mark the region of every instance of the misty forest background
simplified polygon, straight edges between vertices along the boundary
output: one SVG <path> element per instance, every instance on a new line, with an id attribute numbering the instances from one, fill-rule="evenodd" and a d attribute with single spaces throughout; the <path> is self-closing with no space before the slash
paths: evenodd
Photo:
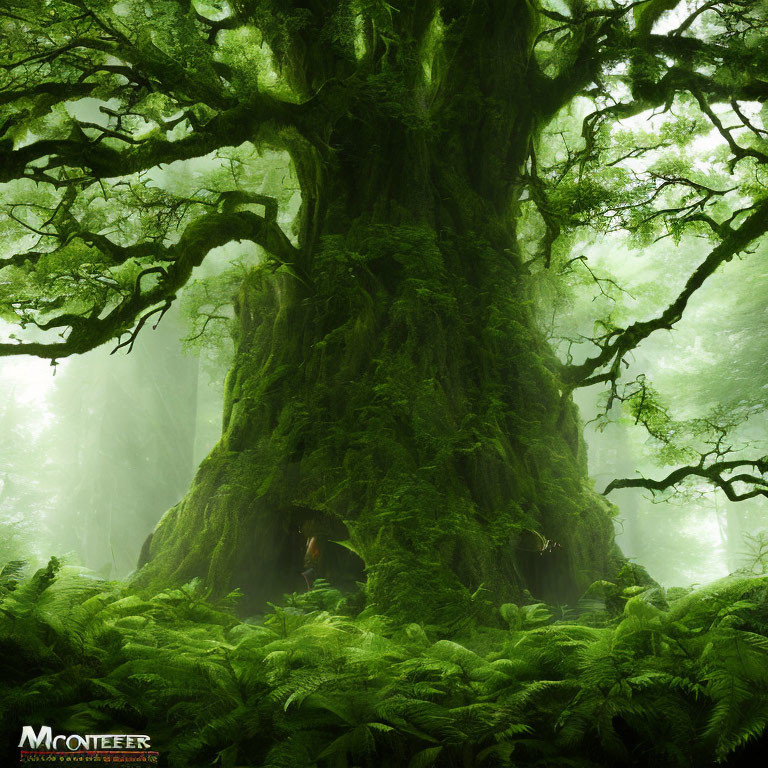
<path id="1" fill-rule="evenodd" d="M 4 396 L 0 411 L 0 431 L 5 437 L 0 469 L 1 561 L 22 557 L 42 566 L 53 551 L 108 578 L 125 578 L 135 569 L 141 546 L 162 515 L 184 495 L 199 464 L 219 438 L 224 380 L 231 359 L 232 343 L 228 333 L 227 274 L 259 258 L 254 246 L 231 244 L 208 259 L 182 294 L 181 309 L 174 308 L 155 330 L 141 334 L 131 354 L 105 347 L 57 364 L 32 358 L 0 358 L 0 380 Z M 768 313 L 768 273 L 758 255 L 733 261 L 697 293 L 674 333 L 657 334 L 645 341 L 625 376 L 644 374 L 659 392 L 659 402 L 679 420 L 707 419 L 720 412 L 737 423 L 729 440 L 759 452 L 766 447 L 765 400 L 768 396 L 768 349 L 764 329 Z M 731 503 L 720 490 L 702 482 L 681 492 L 654 496 L 645 489 L 619 489 L 609 497 L 617 505 L 616 540 L 627 557 L 643 566 L 664 587 L 704 584 L 756 562 L 768 543 L 768 502 L 764 496 Z M 579 243 L 575 251 L 588 257 L 589 267 L 577 260 L 552 281 L 548 273 L 539 274 L 540 314 L 552 341 L 564 350 L 572 339 L 591 334 L 595 317 L 642 317 L 674 297 L 700 256 L 700 241 L 694 237 L 639 244 L 620 233 L 606 233 Z M 599 385 L 575 392 L 585 427 L 591 477 L 600 491 L 614 478 L 665 475 L 676 458 L 618 403 L 604 415 L 604 389 Z M 271 157 L 260 162 L 268 185 L 291 174 L 285 159 Z M 2 331 L 7 338 L 14 328 L 6 323 Z M 644 117 L 625 122 L 642 125 Z M 184 171 L 194 175 L 194 161 Z"/>

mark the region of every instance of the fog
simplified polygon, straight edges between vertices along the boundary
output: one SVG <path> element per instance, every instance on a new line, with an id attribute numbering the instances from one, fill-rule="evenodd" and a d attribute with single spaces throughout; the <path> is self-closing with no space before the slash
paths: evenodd
<path id="1" fill-rule="evenodd" d="M 0 545 L 0 558 L 20 555 L 42 562 L 52 553 L 64 554 L 70 562 L 81 564 L 108 578 L 124 577 L 134 569 L 142 543 L 165 511 L 182 498 L 193 477 L 196 467 L 219 437 L 222 383 L 205 371 L 198 355 L 183 349 L 182 339 L 187 332 L 177 310 L 169 312 L 157 328 L 143 331 L 130 354 L 107 347 L 51 365 L 48 361 L 24 357 L 0 359 L 0 386 L 3 396 L 0 408 L 0 424 L 4 438 L 0 459 L 0 525 L 10 533 Z"/>
<path id="2" fill-rule="evenodd" d="M 0 460 L 0 511 L 4 533 L 0 556 L 23 556 L 42 561 L 55 551 L 108 577 L 124 577 L 134 569 L 142 543 L 164 512 L 182 498 L 198 465 L 219 437 L 224 367 L 199 358 L 199 350 L 185 350 L 183 340 L 191 335 L 191 325 L 176 308 L 154 329 L 144 329 L 130 355 L 107 347 L 51 365 L 48 361 L 25 357 L 0 359 L 0 423 L 4 437 Z M 680 419 L 704 416 L 717 406 L 761 402 L 766 364 L 759 337 L 765 312 L 758 290 L 768 276 L 756 260 L 734 261 L 698 294 L 674 333 L 656 333 L 638 349 L 624 380 L 643 372 Z M 648 491 L 628 489 L 613 492 L 617 541 L 626 555 L 644 566 L 663 585 L 705 583 L 743 566 L 760 542 L 759 536 L 768 523 L 768 510 L 762 498 L 732 504 L 721 493 L 703 485 L 680 494 L 653 499 Z M 665 242 L 639 252 L 621 239 L 608 237 L 592 242 L 587 251 L 595 275 L 614 275 L 627 292 L 614 300 L 602 295 L 592 279 L 577 284 L 556 302 L 559 337 L 587 331 L 596 309 L 644 317 L 669 298 L 698 256 L 696 241 Z M 616 403 L 605 417 L 605 389 L 597 386 L 576 393 L 584 422 L 591 478 L 600 491 L 615 477 L 663 477 L 669 470 L 658 462 L 658 445 Z M 734 435 L 754 452 L 763 447 L 761 414 L 752 414 Z"/>
<path id="3" fill-rule="evenodd" d="M 766 246 L 759 252 L 729 263 L 696 293 L 673 332 L 657 332 L 639 346 L 621 377 L 627 383 L 639 375 L 652 383 L 682 433 L 702 420 L 729 426 L 727 444 L 733 455 L 759 457 L 768 453 L 765 437 L 766 359 L 765 319 Z M 616 519 L 617 540 L 626 556 L 646 566 L 656 580 L 666 586 L 702 584 L 751 565 L 765 546 L 764 530 L 768 527 L 768 507 L 765 496 L 731 503 L 722 491 L 703 483 L 653 497 L 648 490 L 618 489 L 608 496 L 618 508 Z M 602 302 L 604 312 L 632 319 L 656 316 L 681 287 L 684 280 L 706 252 L 706 243 L 692 237 L 675 244 L 671 239 L 637 248 L 619 237 L 599 241 L 586 251 L 596 275 L 613 275 L 624 291 L 613 303 L 591 285 L 560 314 L 568 336 L 578 329 L 589 333 L 587 314 Z M 671 462 L 663 447 L 616 402 L 605 417 L 605 388 L 596 386 L 576 392 L 576 399 L 586 424 L 584 435 L 588 445 L 590 473 L 600 491 L 613 479 L 642 476 L 660 479 L 685 461 Z"/>
<path id="4" fill-rule="evenodd" d="M 242 271 L 259 259 L 258 248 L 242 244 L 216 250 L 198 270 L 179 303 L 157 325 L 142 330 L 130 354 L 107 347 L 51 364 L 28 357 L 0 357 L 0 427 L 4 439 L 0 451 L 0 559 L 21 558 L 42 563 L 54 552 L 110 578 L 125 578 L 135 567 L 141 546 L 162 515 L 184 496 L 197 467 L 219 437 L 224 377 L 232 350 L 226 322 L 232 316 L 231 299 Z M 634 351 L 621 375 L 622 386 L 641 378 L 653 388 L 668 421 L 669 441 L 658 441 L 617 398 L 609 409 L 603 385 L 576 391 L 595 489 L 601 492 L 613 478 L 664 477 L 688 455 L 685 441 L 702 450 L 701 422 L 727 423 L 730 455 L 767 455 L 765 412 L 768 348 L 765 337 L 766 248 L 730 262 L 696 293 L 672 332 L 655 332 Z M 568 250 L 547 270 L 534 271 L 530 278 L 545 333 L 561 358 L 579 362 L 596 348 L 587 340 L 603 329 L 653 317 L 675 297 L 710 247 L 706 238 L 691 235 L 645 239 L 619 232 L 590 230 L 562 244 Z M 699 585 L 746 566 L 765 548 L 768 511 L 763 497 L 733 504 L 711 486 L 691 484 L 676 492 L 656 495 L 637 489 L 614 491 L 616 538 L 625 555 L 644 566 L 664 586 Z M 291 169 L 279 155 L 253 160 L 247 147 L 234 154 L 260 186 L 281 197 L 281 221 L 288 233 L 300 201 Z M 190 194 L 204 163 L 213 164 L 205 173 L 223 173 L 233 160 L 177 162 L 157 173 L 154 182 L 178 193 Z M 7 341 L 15 328 L 3 323 L 0 334 Z M 708 138 L 697 149 L 706 154 Z"/>

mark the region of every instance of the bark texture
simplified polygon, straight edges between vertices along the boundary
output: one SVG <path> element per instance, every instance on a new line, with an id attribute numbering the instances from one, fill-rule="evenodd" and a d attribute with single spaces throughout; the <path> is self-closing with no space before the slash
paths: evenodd
<path id="1" fill-rule="evenodd" d="M 323 553 L 316 574 L 347 586 L 365 575 L 368 605 L 402 618 L 461 617 L 489 596 L 495 601 L 523 598 L 525 590 L 548 601 L 574 600 L 593 580 L 609 575 L 618 565 L 609 505 L 591 490 L 577 412 L 559 380 L 557 363 L 534 324 L 515 232 L 523 167 L 544 117 L 529 73 L 536 23 L 526 3 L 494 4 L 493 15 L 469 14 L 461 35 L 442 39 L 446 54 L 425 77 L 423 47 L 436 37 L 434 12 L 411 11 L 410 28 L 421 42 L 421 53 L 410 58 L 406 49 L 382 55 L 381 90 L 368 85 L 350 92 L 327 87 L 329 111 L 337 98 L 345 105 L 324 127 L 324 147 L 299 140 L 290 148 L 304 195 L 297 271 L 292 274 L 253 273 L 244 283 L 237 301 L 237 354 L 227 385 L 222 440 L 202 465 L 190 494 L 162 520 L 154 535 L 139 582 L 163 584 L 204 577 L 216 595 L 240 586 L 253 609 L 283 592 L 303 588 L 306 542 L 314 537 Z M 347 540 L 362 562 L 334 543 Z"/>
<path id="2" fill-rule="evenodd" d="M 618 566 L 608 503 L 591 490 L 577 411 L 557 380 L 555 360 L 533 322 L 522 269 L 509 236 L 500 248 L 500 224 L 488 234 L 416 220 L 388 223 L 358 214 L 343 232 L 321 236 L 314 257 L 312 287 L 290 275 L 255 272 L 245 281 L 237 301 L 237 355 L 227 383 L 222 439 L 200 469 L 190 494 L 162 520 L 154 536 L 141 581 L 177 582 L 203 576 L 217 595 L 240 586 L 253 609 L 286 591 L 302 589 L 306 541 L 314 535 L 321 544 L 325 561 L 315 574 L 347 587 L 362 576 L 361 563 L 332 541 L 348 540 L 365 563 L 367 597 L 378 609 L 409 618 L 467 613 L 474 592 L 484 586 L 495 600 L 520 599 L 526 589 L 539 598 L 556 601 L 574 600 L 593 580 L 607 576 Z M 391 199 L 381 203 L 382 210 L 410 210 Z M 450 218 L 437 204 L 433 221 Z"/>

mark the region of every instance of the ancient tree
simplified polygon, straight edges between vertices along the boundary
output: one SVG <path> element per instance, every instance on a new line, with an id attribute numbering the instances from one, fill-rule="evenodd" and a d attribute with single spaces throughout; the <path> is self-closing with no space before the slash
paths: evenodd
<path id="1" fill-rule="evenodd" d="M 528 591 L 546 599 L 571 600 L 594 579 L 614 575 L 622 562 L 613 542 L 610 504 L 590 486 L 573 390 L 600 383 L 644 417 L 644 388 L 622 383 L 623 362 L 647 337 L 678 322 L 694 292 L 725 262 L 749 249 L 768 227 L 766 123 L 758 113 L 768 94 L 764 4 L 757 1 L 528 2 L 524 0 L 307 0 L 10 0 L 2 10 L 0 157 L 4 242 L 0 273 L 2 313 L 28 330 L 0 346 L 2 355 L 33 354 L 55 361 L 109 343 L 124 353 L 157 323 L 210 251 L 234 241 L 250 241 L 264 253 L 259 265 L 244 271 L 235 296 L 235 356 L 227 382 L 222 435 L 184 499 L 164 516 L 142 555 L 138 584 L 180 583 L 201 576 L 216 595 L 239 585 L 255 604 L 303 585 L 302 571 L 312 559 L 319 574 L 346 585 L 365 576 L 367 601 L 397 616 L 461 615 L 479 593 L 506 600 Z M 537 314 L 536 275 L 571 270 L 581 257 L 571 246 L 582 229 L 626 229 L 644 237 L 699 235 L 702 259 L 675 300 L 654 316 L 618 326 L 604 321 L 595 336 L 559 358 L 548 344 Z M 299 213 L 287 224 L 281 196 L 248 181 L 247 160 L 256 150 L 286 157 L 301 193 Z M 716 449 L 686 470 L 733 486 L 732 470 L 761 492 L 765 461 L 755 458 L 744 473 Z M 181 164 L 237 156 L 238 172 L 214 174 L 183 195 L 162 181 Z M 708 170 L 685 161 L 690 142 L 715 133 L 719 150 Z M 660 132 L 623 130 L 621 121 L 655 111 L 668 117 Z"/>

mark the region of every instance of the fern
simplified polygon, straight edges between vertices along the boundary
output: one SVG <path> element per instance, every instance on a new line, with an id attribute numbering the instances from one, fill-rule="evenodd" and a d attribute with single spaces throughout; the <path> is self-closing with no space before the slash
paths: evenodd
<path id="1" fill-rule="evenodd" d="M 232 612 L 233 596 L 218 605 L 206 601 L 199 582 L 153 595 L 138 595 L 54 560 L 30 577 L 19 562 L 0 570 L 0 731 L 10 753 L 22 722 L 47 722 L 62 731 L 147 730 L 173 768 L 210 764 L 226 768 L 257 766 L 394 768 L 401 766 L 584 766 L 616 764 L 681 766 L 728 760 L 750 743 L 764 739 L 768 722 L 768 586 L 765 578 L 736 576 L 667 601 L 646 591 L 625 592 L 610 610 L 561 612 L 559 621 L 546 606 L 502 606 L 497 617 L 508 629 L 452 621 L 453 637 L 445 627 L 397 626 L 370 613 L 354 618 L 344 614 L 345 604 L 326 584 L 277 606 L 259 623 L 237 621 Z"/>

